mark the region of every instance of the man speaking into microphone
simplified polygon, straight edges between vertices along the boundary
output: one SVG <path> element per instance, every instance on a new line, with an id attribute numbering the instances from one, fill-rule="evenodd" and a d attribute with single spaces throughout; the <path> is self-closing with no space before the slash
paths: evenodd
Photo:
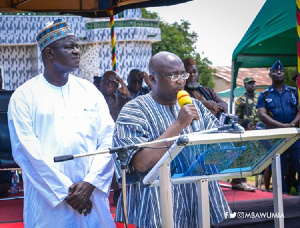
<path id="1" fill-rule="evenodd" d="M 185 87 L 185 82 L 189 75 L 186 73 L 182 60 L 176 55 L 169 52 L 160 52 L 152 57 L 149 64 L 149 78 L 151 83 L 152 91 L 146 95 L 140 96 L 126 104 L 121 111 L 116 123 L 113 139 L 113 147 L 135 144 L 139 144 L 194 132 L 191 124 L 194 119 L 200 131 L 218 127 L 218 121 L 212 113 L 202 105 L 200 101 L 192 99 L 192 104 L 185 104 L 181 108 L 177 100 L 177 94 Z M 146 173 L 155 165 L 169 148 L 153 149 L 155 148 L 144 148 L 138 150 L 128 151 L 128 165 L 127 175 L 129 182 L 127 182 L 127 199 L 128 223 L 133 224 L 137 227 L 162 227 L 160 209 L 158 190 L 154 187 L 144 187 L 141 182 Z M 195 183 L 188 183 L 190 184 L 173 185 L 173 212 L 175 227 L 198 227 L 198 211 L 196 187 Z M 222 222 L 225 218 L 226 212 L 230 213 L 230 209 L 217 181 L 209 181 L 210 221 L 212 225 Z M 172 175 L 178 173 L 185 173 L 198 155 L 204 152 L 203 145 L 185 147 L 171 162 L 171 167 Z M 121 222 L 124 220 L 121 196 L 118 202 L 116 216 L 116 221 Z M 114 157 L 117 169 L 117 175 L 120 181 L 121 175 L 120 162 Z M 157 143 L 155 147 L 166 146 L 166 143 Z"/>

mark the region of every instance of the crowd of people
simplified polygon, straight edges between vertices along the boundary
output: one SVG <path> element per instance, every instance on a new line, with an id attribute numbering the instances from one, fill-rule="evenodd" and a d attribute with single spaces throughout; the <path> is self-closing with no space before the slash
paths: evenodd
<path id="1" fill-rule="evenodd" d="M 149 73 L 133 68 L 127 78 L 127 85 L 115 71 L 110 70 L 105 72 L 100 76 L 94 76 L 94 84 L 75 76 L 70 73 L 79 67 L 80 55 L 76 38 L 64 20 L 57 19 L 38 33 L 37 40 L 42 56 L 44 72 L 26 82 L 15 91 L 10 100 L 8 116 L 13 156 L 21 168 L 24 182 L 24 227 L 75 227 L 115 227 L 109 208 L 108 199 L 111 183 L 115 192 L 115 202 L 117 206 L 115 221 L 124 222 L 123 202 L 120 196 L 121 165 L 117 154 L 103 154 L 95 156 L 89 156 L 60 163 L 55 163 L 52 157 L 66 154 L 79 155 L 100 151 L 105 148 L 117 147 L 163 139 L 194 132 L 191 123 L 194 119 L 200 130 L 207 130 L 218 126 L 221 113 L 227 113 L 228 105 L 212 89 L 202 86 L 199 82 L 199 76 L 196 62 L 191 58 L 182 60 L 176 55 L 166 51 L 155 54 L 149 61 Z M 284 85 L 284 71 L 280 62 L 276 62 L 270 70 L 272 85 L 258 96 L 255 92 L 255 80 L 251 77 L 244 79 L 246 93 L 237 99 L 235 106 L 235 112 L 245 130 L 253 130 L 257 124 L 263 123 L 269 128 L 297 126 L 299 121 L 298 110 L 298 95 L 295 88 Z M 162 227 L 158 188 L 144 186 L 141 181 L 145 175 L 159 160 L 166 151 L 166 143 L 157 143 L 157 149 L 147 148 L 128 151 L 128 167 L 127 200 L 128 222 L 138 227 Z M 197 188 L 195 183 L 173 185 L 173 213 L 175 227 L 199 227 L 198 220 Z M 209 181 L 210 224 L 215 225 L 223 221 L 231 211 L 218 182 Z M 200 146 L 186 146 L 171 163 L 172 174 L 184 173 L 202 150 Z M 285 172 L 288 163 L 299 174 L 299 143 L 298 141 L 282 155 L 283 191 L 288 192 Z M 185 88 L 192 98 L 192 104 L 186 104 L 181 108 L 177 101 L 177 93 Z M 232 179 L 232 187 L 237 190 L 254 191 L 254 188 L 247 184 L 245 179 Z M 210 165 L 206 171 L 210 174 L 218 172 L 214 165 Z"/>

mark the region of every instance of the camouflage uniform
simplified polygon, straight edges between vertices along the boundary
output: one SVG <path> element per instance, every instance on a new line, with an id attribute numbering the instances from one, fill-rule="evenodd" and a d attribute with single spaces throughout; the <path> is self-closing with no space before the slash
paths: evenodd
<path id="1" fill-rule="evenodd" d="M 254 94 L 254 98 L 252 98 L 248 97 L 248 112 L 249 118 L 247 115 L 246 106 L 247 108 L 246 102 L 247 100 L 246 93 L 245 93 L 238 98 L 235 103 L 235 116 L 236 114 L 239 118 L 239 122 L 241 123 L 243 119 L 244 119 L 248 118 L 252 123 L 255 126 L 258 121 L 259 123 L 259 118 L 258 118 L 256 106 L 258 98 L 258 96 L 255 92 Z"/>

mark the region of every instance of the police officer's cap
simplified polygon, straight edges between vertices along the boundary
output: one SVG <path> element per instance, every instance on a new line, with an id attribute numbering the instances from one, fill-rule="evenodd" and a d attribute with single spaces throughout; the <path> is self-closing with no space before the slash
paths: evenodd
<path id="1" fill-rule="evenodd" d="M 281 60 L 277 60 L 274 65 L 269 69 L 272 70 L 284 70 L 284 68 L 280 61 Z"/>

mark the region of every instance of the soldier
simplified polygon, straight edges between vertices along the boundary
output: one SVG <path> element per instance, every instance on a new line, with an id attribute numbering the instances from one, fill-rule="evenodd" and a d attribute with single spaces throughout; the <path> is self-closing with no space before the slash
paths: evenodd
<path id="1" fill-rule="evenodd" d="M 243 80 L 244 81 L 244 85 L 246 92 L 237 99 L 235 103 L 235 113 L 239 118 L 239 123 L 241 123 L 243 119 L 249 119 L 252 123 L 255 126 L 259 120 L 256 107 L 258 96 L 255 92 L 256 85 L 255 82 L 256 82 L 253 77 L 248 77 Z"/>
<path id="2" fill-rule="evenodd" d="M 246 92 L 237 99 L 235 103 L 235 113 L 239 118 L 239 122 L 240 124 L 245 123 L 245 130 L 248 124 L 252 125 L 250 126 L 255 126 L 258 121 L 259 123 L 259 119 L 257 114 L 256 105 L 258 97 L 258 95 L 254 93 L 256 85 L 255 82 L 256 82 L 253 77 L 248 77 L 243 80 L 244 81 L 244 85 Z M 248 185 L 246 181 L 246 178 L 234 178 L 231 183 L 232 185 L 232 189 L 239 190 L 254 192 L 255 190 L 253 187 Z M 247 129 L 250 130 L 252 129 Z"/>

